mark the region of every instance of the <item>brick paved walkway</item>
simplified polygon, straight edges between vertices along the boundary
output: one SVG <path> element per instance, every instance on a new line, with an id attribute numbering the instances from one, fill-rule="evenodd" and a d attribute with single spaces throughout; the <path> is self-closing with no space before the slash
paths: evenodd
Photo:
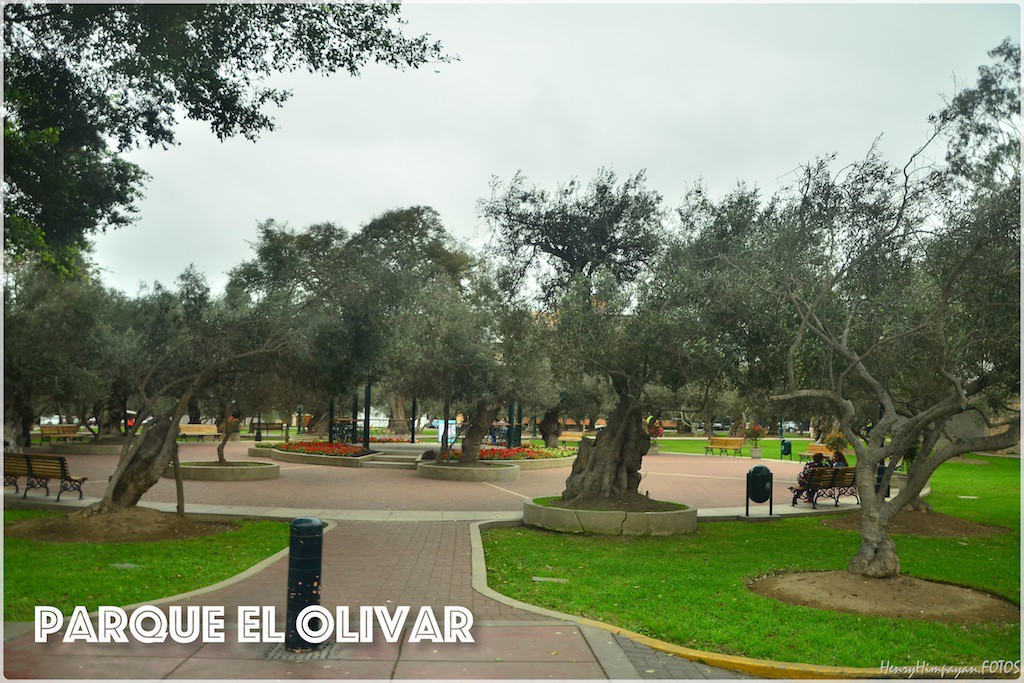
<path id="1" fill-rule="evenodd" d="M 422 607 L 465 606 L 473 613 L 475 644 L 381 643 L 335 645 L 304 661 L 271 657 L 273 645 L 236 643 L 234 618 L 229 618 L 227 644 L 127 644 L 35 643 L 22 624 L 6 624 L 4 672 L 10 678 L 194 678 L 198 679 L 305 678 L 584 679 L 670 677 L 675 678 L 732 678 L 736 675 L 665 655 L 610 633 L 511 606 L 474 591 L 470 520 L 521 518 L 523 500 L 560 491 L 568 469 L 524 471 L 519 481 L 499 484 L 445 482 L 417 477 L 414 472 L 329 467 L 281 463 L 281 479 L 257 482 L 185 482 L 187 511 L 278 517 L 317 516 L 337 522 L 324 536 L 322 605 L 329 607 L 347 605 L 355 615 L 361 605 L 410 606 L 413 615 Z M 725 515 L 741 514 L 746 470 L 753 464 L 749 459 L 662 455 L 646 457 L 643 488 L 654 497 L 682 502 Z M 224 606 L 229 616 L 241 605 L 275 606 L 279 624 L 284 624 L 287 557 L 281 557 L 261 570 L 215 590 L 164 604 Z M 85 487 L 88 498 L 100 497 L 117 460 L 114 456 L 70 455 L 71 471 L 90 478 Z M 143 505 L 173 510 L 173 482 L 165 479 L 145 495 Z M 794 479 L 800 463 L 767 462 L 776 473 L 776 501 L 786 501 L 784 487 Z M 213 460 L 214 445 L 184 445 L 182 460 Z M 229 444 L 228 459 L 246 459 L 247 444 Z M 12 505 L 19 498 L 6 492 L 5 503 Z M 798 511 L 779 504 L 775 513 Z M 53 502 L 34 491 L 33 500 Z M 753 514 L 767 515 L 762 505 Z"/>

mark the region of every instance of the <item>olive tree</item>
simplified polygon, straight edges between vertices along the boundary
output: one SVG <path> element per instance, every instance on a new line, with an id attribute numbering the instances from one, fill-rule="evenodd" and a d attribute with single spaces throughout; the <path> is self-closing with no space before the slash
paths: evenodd
<path id="1" fill-rule="evenodd" d="M 507 184 L 494 181 L 491 197 L 480 204 L 481 213 L 494 227 L 495 241 L 510 251 L 504 274 L 506 291 L 529 292 L 529 283 L 534 283 L 534 302 L 554 330 L 557 341 L 555 359 L 607 378 L 616 399 L 605 428 L 594 440 L 584 439 L 562 495 L 568 502 L 621 497 L 638 493 L 640 463 L 651 442 L 644 428 L 644 390 L 658 374 L 660 360 L 656 348 L 658 313 L 643 303 L 641 295 L 663 240 L 661 195 L 647 188 L 643 172 L 620 181 L 613 171 L 601 169 L 586 187 L 574 179 L 551 192 L 528 185 L 520 173 Z"/>
<path id="2" fill-rule="evenodd" d="M 861 503 L 861 545 L 848 570 L 870 577 L 897 576 L 901 564 L 889 528 L 896 514 L 917 499 L 935 469 L 960 453 L 1003 449 L 1019 443 L 1020 283 L 1019 49 L 1006 43 L 993 52 L 997 63 L 982 68 L 978 84 L 957 94 L 933 120 L 933 136 L 905 165 L 891 166 L 873 149 L 863 160 L 837 170 L 829 158 L 807 165 L 792 190 L 759 208 L 753 220 L 736 228 L 722 258 L 727 270 L 741 277 L 751 293 L 746 305 L 786 313 L 786 341 L 762 352 L 766 383 L 781 375 L 771 386 L 777 399 L 830 405 L 843 435 L 856 453 L 857 487 Z M 889 500 L 883 498 L 893 471 L 903 461 L 910 461 L 907 485 Z M 935 140 L 948 141 L 947 163 L 937 166 L 920 163 Z M 885 465 L 880 489 L 876 491 L 876 468 Z"/>
<path id="3" fill-rule="evenodd" d="M 57 407 L 76 408 L 90 403 L 104 388 L 97 361 L 101 356 L 98 333 L 106 301 L 106 291 L 81 268 L 77 277 L 61 280 L 33 258 L 20 259 L 6 258 L 5 263 L 4 286 L 4 439 L 7 449 L 27 447 L 30 427 L 44 409 Z"/>
<path id="4" fill-rule="evenodd" d="M 137 504 L 143 494 L 160 479 L 169 462 L 174 465 L 178 487 L 178 511 L 183 512 L 183 493 L 178 475 L 177 444 L 178 425 L 192 400 L 210 388 L 239 372 L 252 372 L 251 362 L 269 359 L 286 351 L 293 342 L 291 318 L 287 312 L 276 311 L 268 306 L 244 306 L 212 296 L 202 276 L 190 268 L 179 277 L 177 290 L 169 290 L 157 285 L 141 299 L 135 324 L 142 341 L 139 367 L 143 369 L 137 388 L 140 404 L 131 438 L 124 445 L 120 459 L 102 500 L 86 510 L 86 514 L 113 512 Z"/>
<path id="5" fill-rule="evenodd" d="M 398 4 L 94 4 L 30 2 L 4 4 L 4 247 L 6 253 L 32 252 L 59 268 L 68 269 L 93 233 L 133 222 L 146 173 L 121 155 L 139 144 L 168 146 L 175 143 L 175 125 L 181 117 L 207 122 L 218 139 L 241 135 L 252 140 L 275 124 L 266 109 L 284 104 L 290 93 L 267 82 L 274 73 L 304 70 L 326 74 L 340 72 L 357 75 L 368 62 L 402 69 L 450 59 L 427 35 L 404 36 Z"/>

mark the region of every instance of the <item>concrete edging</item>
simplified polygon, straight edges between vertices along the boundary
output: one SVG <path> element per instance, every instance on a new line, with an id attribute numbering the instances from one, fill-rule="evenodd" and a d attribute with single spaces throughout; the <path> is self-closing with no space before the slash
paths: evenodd
<path id="1" fill-rule="evenodd" d="M 51 443 L 32 448 L 48 448 L 50 453 L 57 455 L 120 455 L 123 449 L 123 444 L 70 443 Z"/>
<path id="2" fill-rule="evenodd" d="M 532 605 L 501 594 L 488 586 L 485 557 L 482 543 L 481 530 L 522 526 L 522 521 L 500 520 L 496 521 L 479 521 L 470 524 L 472 567 L 472 589 L 491 599 L 509 606 L 549 617 L 596 628 L 626 637 L 655 650 L 714 667 L 746 673 L 763 678 L 820 678 L 829 679 L 901 678 L 895 674 L 885 674 L 879 669 L 825 666 L 757 659 L 697 650 L 661 641 L 609 624 Z"/>
<path id="3" fill-rule="evenodd" d="M 281 451 L 276 449 L 270 449 L 272 459 L 282 462 L 333 466 L 338 467 L 362 467 L 362 460 L 376 454 L 376 452 L 367 453 L 361 456 L 333 456 Z"/>
<path id="4" fill-rule="evenodd" d="M 636 512 L 583 510 L 546 506 L 527 500 L 524 505 L 524 524 L 549 530 L 573 533 L 592 533 L 606 535 L 639 535 L 666 536 L 696 532 L 698 516 L 697 509 L 691 508 L 660 512 Z"/>
<path id="5" fill-rule="evenodd" d="M 275 463 L 255 462 L 245 462 L 237 466 L 220 466 L 215 462 L 186 462 L 180 463 L 181 480 L 200 481 L 251 481 L 275 479 L 280 476 L 280 466 Z M 164 472 L 162 477 L 174 478 L 174 468 L 171 464 Z"/>
<path id="6" fill-rule="evenodd" d="M 416 467 L 416 472 L 419 476 L 433 479 L 468 482 L 501 482 L 518 480 L 520 475 L 519 467 L 515 464 L 504 463 L 500 466 L 495 465 L 476 467 L 459 466 L 438 464 L 430 461 L 419 461 Z"/>
<path id="7" fill-rule="evenodd" d="M 288 557 L 290 550 L 290 545 L 237 574 L 214 584 L 183 593 L 124 606 L 123 610 L 130 611 L 144 605 L 160 605 L 184 600 L 225 588 L 257 574 L 280 560 Z M 324 534 L 336 527 L 338 523 L 328 520 L 322 520 L 324 525 L 323 530 Z M 98 611 L 90 613 L 90 617 L 98 617 Z M 252 518 L 256 519 L 266 519 L 264 518 Z"/>
<path id="8" fill-rule="evenodd" d="M 574 463 L 577 456 L 572 456 L 557 458 L 535 459 L 493 460 L 479 460 L 483 464 L 496 466 L 504 464 L 514 464 L 522 470 L 549 469 L 564 467 L 571 467 Z"/>

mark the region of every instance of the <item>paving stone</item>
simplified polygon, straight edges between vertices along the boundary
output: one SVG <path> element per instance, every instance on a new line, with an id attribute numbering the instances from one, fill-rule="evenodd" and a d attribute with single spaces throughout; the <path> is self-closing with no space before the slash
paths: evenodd
<path id="1" fill-rule="evenodd" d="M 712 680 L 729 679 L 747 679 L 755 677 L 729 670 L 713 667 L 658 651 L 616 633 L 616 640 L 642 679 L 708 679 Z"/>
<path id="2" fill-rule="evenodd" d="M 322 605 L 347 605 L 356 614 L 360 605 L 410 606 L 409 629 L 420 606 L 431 606 L 440 617 L 444 605 L 464 605 L 474 614 L 474 645 L 397 643 L 335 645 L 326 658 L 303 662 L 266 659 L 267 644 L 94 644 L 32 643 L 32 634 L 11 624 L 17 634 L 5 634 L 5 673 L 8 677 L 85 678 L 335 679 L 339 678 L 560 679 L 630 678 L 630 665 L 642 678 L 736 678 L 745 677 L 660 653 L 623 638 L 602 638 L 598 649 L 577 625 L 506 605 L 472 590 L 471 519 L 522 519 L 523 501 L 560 490 L 569 469 L 530 470 L 517 481 L 498 484 L 428 480 L 409 471 L 288 465 L 277 481 L 234 483 L 185 481 L 187 512 L 282 517 L 316 516 L 337 522 L 324 536 Z M 734 514 L 743 497 L 748 459 L 653 454 L 645 459 L 645 485 L 652 497 L 682 502 L 714 516 Z M 169 604 L 224 606 L 229 630 L 238 605 L 274 605 L 281 627 L 285 613 L 287 558 L 282 556 L 260 571 L 217 589 Z M 97 501 L 117 463 L 117 455 L 68 455 L 72 471 L 87 477 L 85 499 L 67 501 L 65 508 L 79 507 Z M 174 480 L 164 479 L 145 494 L 143 505 L 163 510 L 175 510 Z M 802 464 L 771 461 L 779 500 L 785 500 L 785 487 L 794 482 Z M 215 444 L 183 444 L 179 452 L 184 462 L 215 459 Z M 608 648 L 623 652 L 614 671 L 604 671 L 594 653 L 601 649 L 603 662 L 610 662 Z M 247 460 L 248 442 L 228 443 L 228 459 Z M 36 492 L 29 499 L 53 506 L 54 499 Z M 5 492 L 5 505 L 17 507 L 22 499 Z M 805 510 L 776 505 L 775 512 L 789 514 Z"/>

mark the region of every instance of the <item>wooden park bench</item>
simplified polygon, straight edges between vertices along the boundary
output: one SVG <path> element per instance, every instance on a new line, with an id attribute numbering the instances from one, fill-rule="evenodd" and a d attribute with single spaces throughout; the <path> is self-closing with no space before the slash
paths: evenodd
<path id="1" fill-rule="evenodd" d="M 86 477 L 77 477 L 70 475 L 65 457 L 61 456 L 30 454 L 14 454 L 5 452 L 4 469 L 4 485 L 14 485 L 17 494 L 18 490 L 17 477 L 23 475 L 27 477 L 23 497 L 27 497 L 28 491 L 34 488 L 43 488 L 49 496 L 49 479 L 60 479 L 60 489 L 57 495 L 58 502 L 62 493 L 66 491 L 79 491 L 80 500 L 83 496 L 82 485 L 87 479 Z"/>
<path id="2" fill-rule="evenodd" d="M 79 433 L 80 426 L 76 424 L 59 424 L 55 425 L 40 425 L 41 440 L 53 442 L 58 439 L 62 439 L 66 442 L 78 439 L 88 439 L 92 438 L 92 434 L 88 433 Z"/>
<path id="3" fill-rule="evenodd" d="M 811 469 L 807 483 L 806 490 L 807 496 L 814 509 L 819 498 L 833 499 L 837 508 L 840 496 L 852 496 L 856 498 L 859 505 L 859 497 L 856 487 L 854 467 L 820 467 Z M 804 493 L 801 491 L 794 494 L 793 505 L 796 505 L 798 498 Z"/>
<path id="4" fill-rule="evenodd" d="M 813 443 L 808 446 L 806 450 L 799 454 L 800 461 L 808 461 L 816 454 L 821 454 L 827 458 L 831 456 L 834 451 L 824 444 L 818 443 Z"/>
<path id="5" fill-rule="evenodd" d="M 201 440 L 205 440 L 205 436 L 221 437 L 216 425 L 208 424 L 180 424 L 178 431 L 178 435 L 184 438 L 187 441 L 188 436 L 194 436 Z"/>
<path id="6" fill-rule="evenodd" d="M 249 425 L 249 433 L 254 433 L 259 423 L 261 432 L 280 431 L 284 431 L 285 427 L 285 422 L 281 421 L 264 421 L 261 423 L 257 420 L 252 420 Z"/>
<path id="7" fill-rule="evenodd" d="M 17 494 L 20 490 L 18 484 L 18 478 L 22 476 L 28 476 L 28 464 L 23 454 L 4 452 L 4 486 L 13 485 Z"/>
<path id="8" fill-rule="evenodd" d="M 709 443 L 705 447 L 705 455 L 712 455 L 717 448 L 719 455 L 727 455 L 728 451 L 732 451 L 737 456 L 741 455 L 741 450 L 744 439 L 741 437 L 710 437 Z"/>

